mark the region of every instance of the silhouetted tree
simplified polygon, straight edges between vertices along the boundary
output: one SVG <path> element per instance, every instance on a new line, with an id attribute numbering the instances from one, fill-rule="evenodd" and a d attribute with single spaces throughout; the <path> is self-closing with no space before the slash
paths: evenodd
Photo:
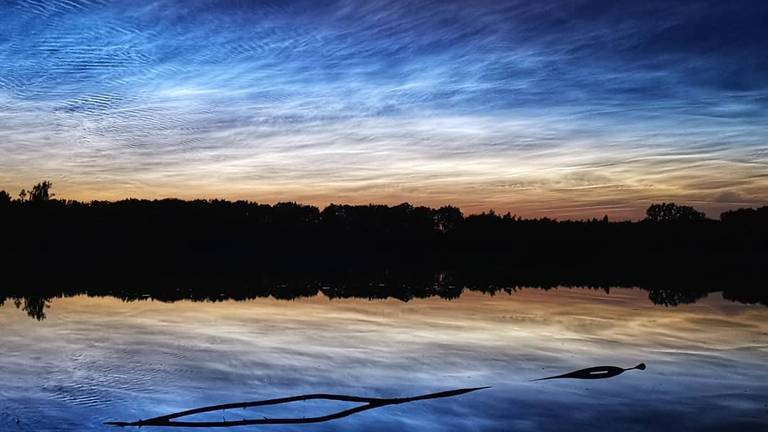
<path id="1" fill-rule="evenodd" d="M 437 229 L 442 232 L 448 232 L 453 230 L 459 226 L 463 222 L 464 218 L 462 213 L 459 208 L 451 206 L 444 206 L 434 211 L 434 222 Z"/>
<path id="2" fill-rule="evenodd" d="M 745 208 L 728 211 L 721 214 L 720 219 L 725 228 L 731 237 L 743 239 L 744 243 L 768 248 L 768 205 L 757 209 Z"/>
<path id="3" fill-rule="evenodd" d="M 34 202 L 40 202 L 47 201 L 54 195 L 49 193 L 52 187 L 52 183 L 49 181 L 43 181 L 33 186 L 32 190 L 29 193 L 29 201 Z"/>
<path id="4" fill-rule="evenodd" d="M 11 196 L 4 190 L 0 190 L 0 207 L 6 207 L 10 205 L 11 200 Z"/>
<path id="5" fill-rule="evenodd" d="M 663 203 L 659 204 L 652 204 L 646 211 L 647 216 L 646 220 L 654 222 L 679 221 L 698 221 L 705 220 L 706 218 L 705 214 L 689 206 L 683 206 L 672 203 Z"/>
<path id="6" fill-rule="evenodd" d="M 764 206 L 756 209 L 752 208 L 744 208 L 723 212 L 720 216 L 720 220 L 726 223 L 747 224 L 752 225 L 763 224 L 768 225 L 768 206 Z"/>

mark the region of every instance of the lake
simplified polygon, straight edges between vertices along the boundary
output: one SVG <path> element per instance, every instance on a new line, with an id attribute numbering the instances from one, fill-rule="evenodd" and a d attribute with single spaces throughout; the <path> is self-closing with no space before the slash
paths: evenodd
<path id="1" fill-rule="evenodd" d="M 43 320 L 34 320 L 9 298 L 0 308 L 0 431 L 92 431 L 119 430 L 102 424 L 112 420 L 135 421 L 199 406 L 317 393 L 333 393 L 377 397 L 405 397 L 459 388 L 488 386 L 492 388 L 452 397 L 382 407 L 329 422 L 305 425 L 253 426 L 217 430 L 322 431 L 411 431 L 712 430 L 768 430 L 768 307 L 728 301 L 715 292 L 694 303 L 670 307 L 651 303 L 645 290 L 631 289 L 598 290 L 578 288 L 530 289 L 492 295 L 466 291 L 458 299 L 429 298 L 409 300 L 330 299 L 323 295 L 292 300 L 265 298 L 241 301 L 199 302 L 123 301 L 115 298 L 80 295 L 50 300 Z M 355 406 L 347 402 L 311 401 L 268 407 L 219 411 L 186 419 L 222 421 L 246 418 L 311 417 Z M 591 366 L 612 365 L 628 368 L 642 362 L 648 366 L 645 371 L 631 370 L 611 379 L 530 381 Z M 149 430 L 182 430 L 150 426 Z"/>

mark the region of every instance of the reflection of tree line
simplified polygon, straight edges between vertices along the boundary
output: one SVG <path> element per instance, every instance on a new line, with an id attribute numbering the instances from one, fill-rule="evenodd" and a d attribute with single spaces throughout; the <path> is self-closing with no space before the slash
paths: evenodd
<path id="1" fill-rule="evenodd" d="M 123 280 L 93 279 L 84 279 L 59 285 L 54 281 L 50 281 L 48 286 L 32 288 L 24 285 L 12 285 L 5 289 L 0 289 L 0 307 L 8 300 L 13 301 L 16 307 L 25 311 L 29 316 L 39 320 L 46 319 L 46 310 L 53 298 L 80 295 L 115 297 L 127 302 L 151 299 L 169 302 L 184 300 L 215 302 L 227 300 L 241 301 L 269 297 L 286 300 L 323 295 L 332 299 L 352 298 L 367 299 L 379 299 L 392 298 L 407 301 L 418 298 L 439 297 L 445 299 L 457 299 L 465 289 L 490 294 L 512 294 L 523 288 L 553 289 L 560 286 L 597 290 L 610 293 L 612 286 L 584 285 L 571 286 L 558 284 L 537 285 L 527 280 L 523 286 L 504 279 L 493 279 L 494 275 L 484 273 L 482 281 L 461 278 L 442 273 L 420 279 L 411 275 L 400 280 L 395 274 L 385 278 L 379 274 L 355 272 L 355 278 L 341 276 L 334 279 L 327 275 L 300 274 L 265 276 L 253 279 L 238 275 L 244 279 L 179 277 L 153 279 L 149 274 Z M 670 306 L 692 303 L 706 296 L 715 289 L 700 289 L 665 287 L 643 287 L 648 293 L 649 300 L 656 304 Z M 768 306 L 768 294 L 757 288 L 731 287 L 723 285 L 723 296 L 729 300 L 750 303 L 758 302 Z"/>
<path id="2" fill-rule="evenodd" d="M 13 302 L 17 309 L 21 309 L 26 312 L 28 316 L 32 317 L 38 320 L 42 320 L 46 318 L 45 310 L 49 307 L 49 302 L 52 298 L 37 296 L 28 296 L 30 297 L 18 298 L 12 298 Z M 6 298 L 0 295 L 0 307 L 6 302 Z"/>
<path id="3" fill-rule="evenodd" d="M 665 203 L 650 206 L 645 220 L 637 222 L 610 222 L 607 218 L 576 221 L 529 219 L 492 213 L 465 216 L 455 207 L 428 208 L 409 205 L 331 205 L 323 209 L 292 203 L 268 205 L 243 201 L 201 200 L 132 200 L 87 203 L 53 199 L 48 182 L 41 182 L 15 199 L 0 191 L 0 221 L 3 227 L 0 266 L 5 267 L 0 282 L 0 296 L 28 299 L 25 306 L 32 316 L 41 316 L 45 309 L 30 299 L 83 292 L 129 298 L 146 294 L 159 299 L 251 298 L 266 295 L 288 298 L 324 292 L 332 297 L 395 297 L 403 299 L 433 295 L 456 297 L 463 287 L 487 291 L 516 286 L 638 286 L 650 290 L 652 300 L 666 305 L 687 302 L 706 292 L 724 290 L 731 299 L 766 302 L 764 263 L 768 255 L 768 207 L 731 211 L 712 221 L 691 207 Z M 39 287 L 79 286 L 79 291 L 66 288 L 40 289 Z M 157 287 L 135 290 L 130 285 Z"/>

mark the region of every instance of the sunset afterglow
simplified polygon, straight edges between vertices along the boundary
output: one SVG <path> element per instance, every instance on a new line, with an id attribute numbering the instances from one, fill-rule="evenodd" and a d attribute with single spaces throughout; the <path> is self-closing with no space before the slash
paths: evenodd
<path id="1" fill-rule="evenodd" d="M 79 200 L 162 197 L 244 199 L 261 202 L 294 201 L 323 206 L 333 202 L 460 206 L 467 214 L 492 209 L 527 216 L 640 218 L 650 201 L 674 201 L 696 206 L 715 218 L 724 209 L 764 204 L 768 198 L 768 80 L 765 50 L 766 2 L 496 2 L 381 2 L 272 2 L 154 1 L 137 8 L 133 2 L 69 1 L 15 2 L 0 20 L 0 189 L 14 193 L 43 179 L 52 180 L 58 197 Z"/>

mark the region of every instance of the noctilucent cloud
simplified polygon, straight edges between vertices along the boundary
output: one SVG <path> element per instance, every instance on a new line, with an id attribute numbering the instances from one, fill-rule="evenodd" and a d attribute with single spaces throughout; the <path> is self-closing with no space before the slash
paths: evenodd
<path id="1" fill-rule="evenodd" d="M 434 206 L 453 203 L 469 213 L 492 209 L 529 216 L 637 218 L 650 202 L 670 200 L 693 205 L 715 216 L 723 209 L 766 204 L 768 193 L 768 2 L 764 1 L 396 1 L 209 1 L 5 0 L 0 8 L 0 188 L 15 192 L 45 178 L 53 181 L 59 197 L 88 200 L 132 197 L 218 197 L 269 202 L 293 200 L 322 206 L 329 203 L 411 203 Z"/>

